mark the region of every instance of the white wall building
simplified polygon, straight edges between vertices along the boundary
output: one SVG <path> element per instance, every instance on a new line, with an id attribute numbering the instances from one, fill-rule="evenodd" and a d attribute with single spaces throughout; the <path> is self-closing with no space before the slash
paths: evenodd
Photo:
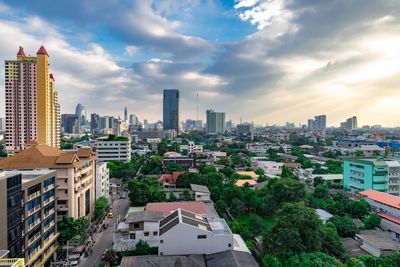
<path id="1" fill-rule="evenodd" d="M 136 211 L 128 214 L 126 219 L 118 224 L 116 232 L 114 236 L 113 243 L 114 243 L 113 248 L 116 251 L 122 251 L 131 250 L 135 249 L 136 244 L 141 240 L 145 241 L 152 247 L 157 247 L 159 244 L 159 222 L 163 217 L 163 213 L 155 211 Z"/>
<path id="2" fill-rule="evenodd" d="M 282 169 L 284 165 L 285 164 L 281 162 L 267 161 L 258 161 L 257 163 L 257 167 L 262 168 L 264 171 L 266 175 L 279 175 L 282 173 Z"/>
<path id="3" fill-rule="evenodd" d="M 108 163 L 105 162 L 101 163 L 96 163 L 96 199 L 103 196 L 108 198 L 109 196 L 109 169 L 107 168 L 107 164 Z"/>
<path id="4" fill-rule="evenodd" d="M 96 150 L 97 156 L 97 161 L 100 162 L 120 161 L 129 162 L 131 159 L 131 141 L 128 139 L 127 141 L 123 140 L 119 141 L 112 141 L 106 138 L 102 138 L 95 141 L 94 146 L 98 149 Z"/>
<path id="5" fill-rule="evenodd" d="M 209 201 L 211 200 L 210 196 L 210 192 L 207 186 L 200 185 L 194 184 L 190 184 L 191 190 L 193 193 L 195 202 L 196 201 Z"/>
<path id="6" fill-rule="evenodd" d="M 211 254 L 234 249 L 233 248 L 234 237 L 226 223 L 225 220 L 221 219 L 209 222 L 207 218 L 184 210 L 179 209 L 174 212 L 162 220 L 160 222 L 159 238 L 160 238 L 158 251 L 159 255 L 177 255 L 200 254 Z"/>
<path id="7" fill-rule="evenodd" d="M 197 152 L 203 152 L 203 146 L 201 145 L 196 145 L 193 141 L 189 141 L 187 145 L 180 145 L 180 150 L 183 151 L 187 151 L 188 153 L 189 154 Z"/>

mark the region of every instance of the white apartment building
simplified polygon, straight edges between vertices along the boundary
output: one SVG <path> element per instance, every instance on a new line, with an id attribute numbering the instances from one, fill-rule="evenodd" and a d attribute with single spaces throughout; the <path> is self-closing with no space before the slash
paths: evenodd
<path id="1" fill-rule="evenodd" d="M 163 217 L 163 213 L 158 211 L 136 211 L 128 214 L 126 219 L 118 224 L 116 232 L 114 235 L 113 244 L 113 249 L 116 251 L 123 251 L 130 250 L 134 249 L 139 240 L 142 240 L 146 242 L 152 247 L 157 247 L 159 244 L 159 222 Z"/>
<path id="2" fill-rule="evenodd" d="M 103 196 L 108 198 L 109 196 L 109 170 L 107 167 L 107 163 L 105 162 L 99 162 L 101 163 L 96 163 L 96 199 Z"/>
<path id="3" fill-rule="evenodd" d="M 257 163 L 257 167 L 262 168 L 264 171 L 266 175 L 281 175 L 283 166 L 284 166 L 284 163 L 280 162 L 268 161 L 258 161 Z"/>
<path id="4" fill-rule="evenodd" d="M 211 254 L 229 250 L 232 250 L 234 245 L 234 237 L 224 219 L 218 219 L 214 221 L 209 221 L 207 218 L 185 210 L 178 209 L 160 221 L 159 240 L 158 252 L 160 256 L 165 255 Z"/>
<path id="5" fill-rule="evenodd" d="M 192 141 L 188 141 L 190 142 L 186 145 L 180 145 L 180 150 L 183 151 L 187 151 L 188 153 L 189 154 L 197 152 L 203 152 L 203 146 L 201 145 L 197 145 Z"/>
<path id="6" fill-rule="evenodd" d="M 119 137 L 111 138 L 108 137 L 104 138 L 100 138 L 95 141 L 94 145 L 96 148 L 97 158 L 98 162 L 103 162 L 118 161 L 129 162 L 131 159 L 131 142 L 129 138 L 123 137 Z"/>

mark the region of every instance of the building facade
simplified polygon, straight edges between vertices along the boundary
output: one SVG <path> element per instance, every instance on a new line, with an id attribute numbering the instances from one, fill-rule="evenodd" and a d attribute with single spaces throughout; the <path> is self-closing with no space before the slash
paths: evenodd
<path id="1" fill-rule="evenodd" d="M 179 90 L 175 89 L 165 89 L 163 92 L 163 126 L 164 130 L 174 130 L 179 133 L 179 121 L 180 105 L 180 101 Z"/>
<path id="2" fill-rule="evenodd" d="M 43 45 L 37 53 L 36 57 L 26 56 L 22 47 L 18 51 L 16 60 L 5 60 L 5 85 L 6 101 L 5 105 L 6 109 L 6 150 L 16 152 L 24 149 L 27 142 L 34 140 L 40 143 L 55 147 L 60 147 L 60 117 L 58 101 L 58 94 L 55 88 L 55 83 L 54 76 L 50 73 L 49 68 L 48 55 Z"/>
<path id="3" fill-rule="evenodd" d="M 206 113 L 206 126 L 207 134 L 224 134 L 225 132 L 225 113 L 223 112 L 216 112 L 213 110 L 207 110 Z"/>
<path id="4" fill-rule="evenodd" d="M 113 140 L 108 137 L 106 138 L 99 138 L 95 141 L 94 146 L 96 148 L 97 158 L 98 162 L 103 162 L 118 161 L 129 162 L 131 159 L 132 150 L 131 149 L 131 142 L 129 138 L 116 136 Z"/>
<path id="5" fill-rule="evenodd" d="M 109 169 L 107 168 L 107 164 L 108 163 L 105 162 L 101 163 L 97 163 L 96 166 L 96 200 L 100 197 L 109 197 L 109 186 L 110 188 L 109 181 Z"/>
<path id="6" fill-rule="evenodd" d="M 203 152 L 203 146 L 201 145 L 196 145 L 193 141 L 189 141 L 187 145 L 180 145 L 180 150 L 182 151 L 186 151 L 188 155 L 189 154 L 197 152 Z"/>
<path id="7" fill-rule="evenodd" d="M 56 240 L 58 236 L 56 221 L 55 186 L 56 172 L 48 170 L 37 170 L 35 171 L 18 171 L 4 172 L 0 173 L 0 211 L 3 216 L 0 216 L 0 249 L 5 249 L 10 251 L 10 258 L 24 258 L 26 266 L 43 266 L 52 256 L 55 252 L 58 246 Z"/>
<path id="8" fill-rule="evenodd" d="M 34 145 L 29 148 L 22 151 L 8 158 L 0 159 L 0 170 L 10 170 L 17 171 L 37 169 L 50 169 L 56 171 L 56 191 L 58 215 L 57 219 L 61 220 L 63 216 L 67 215 L 70 217 L 77 218 L 85 216 L 90 217 L 94 211 L 95 193 L 95 180 L 94 176 L 95 170 L 95 156 L 90 148 L 81 148 L 76 151 L 70 151 L 66 152 L 55 148 L 44 145 Z"/>
<path id="9" fill-rule="evenodd" d="M 398 196 L 400 195 L 400 163 L 397 161 L 386 161 L 381 159 L 371 158 L 345 158 L 343 161 L 343 182 L 346 189 L 357 192 L 370 189 Z"/>

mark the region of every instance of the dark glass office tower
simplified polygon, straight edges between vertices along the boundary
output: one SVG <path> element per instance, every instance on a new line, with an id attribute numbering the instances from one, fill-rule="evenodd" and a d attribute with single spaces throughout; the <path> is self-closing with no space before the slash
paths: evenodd
<path id="1" fill-rule="evenodd" d="M 163 102 L 163 126 L 164 130 L 169 130 L 173 129 L 179 132 L 179 107 L 180 105 L 179 90 L 175 89 L 165 89 L 164 91 Z"/>

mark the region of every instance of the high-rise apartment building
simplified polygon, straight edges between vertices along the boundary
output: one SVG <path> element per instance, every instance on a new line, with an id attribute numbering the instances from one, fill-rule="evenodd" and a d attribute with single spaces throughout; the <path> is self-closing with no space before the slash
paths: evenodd
<path id="1" fill-rule="evenodd" d="M 325 133 L 326 129 L 326 115 L 319 115 L 314 117 L 314 121 L 313 119 L 309 119 L 308 122 L 308 129 L 311 130 L 318 130 L 322 132 L 323 133 Z"/>
<path id="2" fill-rule="evenodd" d="M 80 125 L 79 118 L 77 115 L 73 114 L 62 114 L 61 117 L 61 124 L 62 132 L 64 133 L 79 134 L 80 132 Z"/>
<path id="3" fill-rule="evenodd" d="M 48 145 L 54 147 L 60 147 L 60 108 L 58 102 L 58 94 L 55 88 L 55 81 L 54 76 L 50 73 L 48 60 L 49 56 L 45 49 L 42 45 L 35 56 L 37 57 L 26 56 L 22 47 L 18 51 L 16 60 L 7 60 L 5 61 L 6 121 L 6 149 L 10 151 L 18 151 L 24 149 L 25 145 L 28 141 L 35 140 L 39 143 Z"/>
<path id="4" fill-rule="evenodd" d="M 213 110 L 207 110 L 206 113 L 206 126 L 207 134 L 223 134 L 225 131 L 225 113 L 223 112 L 216 112 Z"/>
<path id="5" fill-rule="evenodd" d="M 165 89 L 163 92 L 163 126 L 164 130 L 174 130 L 179 133 L 179 121 L 180 103 L 179 90 L 175 89 Z"/>
<path id="6" fill-rule="evenodd" d="M 60 149 L 51 147 L 44 145 L 32 145 L 32 146 L 12 156 L 0 160 L 0 170 L 9 170 L 16 171 L 40 169 L 48 169 L 56 171 L 56 177 L 55 181 L 57 204 L 57 219 L 60 220 L 63 216 L 67 215 L 74 218 L 78 218 L 84 216 L 90 217 L 94 211 L 95 193 L 95 156 L 91 148 L 80 148 L 76 151 L 61 151 Z"/>
<path id="7" fill-rule="evenodd" d="M 93 134 L 94 131 L 99 129 L 100 118 L 99 114 L 94 113 L 92 114 L 91 115 L 90 127 Z"/>
<path id="8" fill-rule="evenodd" d="M 25 171 L 12 171 L 0 172 L 0 214 L 0 247 L 1 250 L 10 250 L 10 258 L 24 258 L 26 266 L 45 266 L 56 250 L 58 246 L 56 240 L 58 236 L 56 221 L 56 211 L 55 180 L 56 172 L 46 169 L 41 170 Z"/>
<path id="9" fill-rule="evenodd" d="M 128 121 L 128 111 L 126 106 L 125 105 L 124 112 L 124 121 L 128 122 L 126 121 Z"/>
<path id="10" fill-rule="evenodd" d="M 350 118 L 348 118 L 344 123 L 343 121 L 340 125 L 340 128 L 347 130 L 351 130 L 350 131 L 354 130 L 358 128 L 357 118 L 358 117 L 354 116 Z"/>

